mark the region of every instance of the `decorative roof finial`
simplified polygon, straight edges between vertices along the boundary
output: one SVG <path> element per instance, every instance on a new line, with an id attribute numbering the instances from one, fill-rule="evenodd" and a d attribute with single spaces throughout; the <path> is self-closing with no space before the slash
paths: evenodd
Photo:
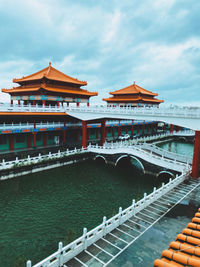
<path id="1" fill-rule="evenodd" d="M 49 66 L 51 66 L 51 62 L 49 62 Z"/>

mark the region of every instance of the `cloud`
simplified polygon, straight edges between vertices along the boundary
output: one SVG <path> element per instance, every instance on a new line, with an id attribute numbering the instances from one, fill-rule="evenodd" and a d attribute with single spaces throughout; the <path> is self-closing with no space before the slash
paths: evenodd
<path id="1" fill-rule="evenodd" d="M 0 42 L 0 70 L 1 88 L 7 88 L 12 87 L 12 78 L 30 74 L 42 68 L 46 67 L 49 61 L 57 68 L 69 75 L 88 82 L 87 90 L 99 91 L 99 97 L 93 98 L 93 102 L 98 102 L 111 91 L 117 90 L 129 85 L 134 81 L 145 88 L 159 93 L 159 97 L 170 103 L 174 101 L 200 101 L 199 87 L 200 77 L 199 73 L 200 61 L 200 38 L 199 16 L 200 2 L 193 0 L 148 0 L 144 1 L 128 0 L 124 1 L 112 0 L 108 1 L 80 0 L 75 1 L 67 0 L 32 0 L 28 1 L 22 0 L 8 2 L 4 0 L 0 0 L 0 22 L 2 26 L 0 30 L 1 37 Z M 10 98 L 1 93 L 0 95 L 2 102 Z"/>

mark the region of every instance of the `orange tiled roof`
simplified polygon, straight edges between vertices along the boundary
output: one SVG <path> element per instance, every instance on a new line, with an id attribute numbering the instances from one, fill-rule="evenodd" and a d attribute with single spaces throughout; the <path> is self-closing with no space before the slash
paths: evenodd
<path id="1" fill-rule="evenodd" d="M 196 213 L 194 218 L 192 219 L 192 223 L 187 224 L 187 228 L 183 229 L 182 233 L 177 235 L 176 241 L 170 243 L 169 248 L 168 250 L 164 250 L 162 253 L 162 258 L 160 259 L 156 259 L 154 262 L 154 267 L 176 267 L 189 266 L 200 267 L 200 208 L 199 208 L 197 213 Z"/>
<path id="2" fill-rule="evenodd" d="M 132 102 L 137 101 L 135 102 L 141 101 L 150 102 L 161 103 L 165 101 L 163 100 L 159 100 L 155 98 L 151 98 L 140 96 L 136 96 L 132 97 L 132 95 L 130 98 L 126 98 L 122 96 L 121 98 L 109 97 L 111 98 L 103 98 L 104 101 L 113 102 Z"/>
<path id="3" fill-rule="evenodd" d="M 122 89 L 112 92 L 110 92 L 110 94 L 115 95 L 131 94 L 140 94 L 138 93 L 152 96 L 156 96 L 159 94 L 155 93 L 154 93 L 143 88 L 135 84 L 135 81 L 134 84 L 131 85 Z"/>
<path id="4" fill-rule="evenodd" d="M 79 85 L 87 85 L 87 82 L 85 81 L 81 81 L 75 78 L 69 76 L 52 67 L 50 62 L 49 65 L 49 66 L 37 72 L 27 76 L 17 79 L 13 79 L 13 82 L 19 83 L 28 81 L 39 80 L 45 77 L 49 79 L 59 81 L 76 84 Z"/>
<path id="5" fill-rule="evenodd" d="M 7 93 L 11 93 L 9 94 L 16 93 L 22 93 L 27 92 L 38 91 L 41 89 L 43 89 L 50 92 L 64 93 L 69 94 L 73 94 L 89 96 L 95 96 L 99 94 L 96 92 L 90 92 L 86 90 L 74 88 L 71 88 L 69 87 L 65 89 L 63 88 L 49 87 L 44 84 L 41 84 L 41 86 L 35 87 L 17 87 L 10 89 L 2 89 L 2 92 Z"/>

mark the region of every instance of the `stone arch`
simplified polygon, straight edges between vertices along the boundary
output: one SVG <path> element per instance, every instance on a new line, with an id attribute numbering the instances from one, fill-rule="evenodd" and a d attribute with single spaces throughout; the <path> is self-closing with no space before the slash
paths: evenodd
<path id="1" fill-rule="evenodd" d="M 167 174 L 172 177 L 169 178 L 175 178 L 175 174 L 174 174 L 171 172 L 166 170 L 162 170 L 164 171 L 159 171 L 161 172 L 157 173 L 156 178 L 160 178 L 158 177 L 163 174 Z"/>
<path id="2" fill-rule="evenodd" d="M 98 158 L 102 158 L 106 164 L 107 162 L 107 161 L 105 157 L 101 155 L 96 155 L 94 159 L 95 160 Z"/>
<path id="3" fill-rule="evenodd" d="M 128 155 L 123 155 L 121 156 L 116 160 L 115 165 L 116 166 L 121 159 L 127 157 L 127 158 L 131 158 L 135 160 L 139 165 L 141 168 L 143 173 L 145 173 L 145 169 L 143 164 L 142 163 L 138 158 L 131 155 L 130 156 Z"/>

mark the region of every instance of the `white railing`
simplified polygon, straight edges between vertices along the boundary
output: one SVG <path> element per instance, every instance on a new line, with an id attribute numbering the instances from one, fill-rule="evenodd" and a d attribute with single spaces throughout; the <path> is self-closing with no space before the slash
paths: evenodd
<path id="1" fill-rule="evenodd" d="M 178 161 L 189 164 L 192 164 L 192 158 L 187 156 L 171 152 L 160 148 L 152 144 L 142 143 L 144 144 L 140 144 L 140 148 L 146 149 L 151 151 L 162 156 L 166 158 L 175 159 Z"/>
<path id="2" fill-rule="evenodd" d="M 164 153 L 159 154 L 161 155 L 156 155 L 151 151 L 147 151 L 138 146 L 133 145 L 126 143 L 120 142 L 122 143 L 118 142 L 116 143 L 106 144 L 102 147 L 103 146 L 93 145 L 89 145 L 88 147 L 88 151 L 95 153 L 112 154 L 117 154 L 124 153 L 138 157 L 148 162 L 158 166 L 167 168 L 168 169 L 176 171 L 181 172 L 184 170 L 189 170 L 190 168 L 189 163 L 183 163 L 179 161 L 178 162 L 179 157 L 174 157 L 173 160 L 168 158 L 164 157 Z"/>
<path id="3" fill-rule="evenodd" d="M 136 202 L 133 199 L 132 205 L 125 209 L 119 208 L 119 212 L 114 216 L 109 219 L 103 216 L 103 222 L 98 226 L 88 232 L 86 228 L 83 229 L 83 235 L 74 241 L 67 245 L 63 247 L 62 241 L 59 244 L 58 251 L 54 253 L 40 262 L 34 265 L 33 267 L 60 267 L 83 251 L 88 247 L 125 222 L 133 216 L 158 199 L 170 191 L 182 182 L 189 177 L 189 172 L 185 172 L 175 178 L 173 181 L 171 178 L 167 184 L 163 183 L 161 187 L 157 189 L 154 186 L 153 192 L 148 195 L 144 192 L 144 197 L 140 200 Z M 30 259 L 27 263 L 27 267 L 31 267 L 32 265 Z"/>
<path id="4" fill-rule="evenodd" d="M 34 157 L 30 157 L 30 155 L 26 156 L 28 157 L 23 159 L 18 159 L 18 157 L 16 157 L 16 159 L 12 161 L 6 161 L 3 159 L 1 163 L 0 161 L 0 170 L 4 170 L 13 168 L 18 167 L 26 166 L 44 162 L 52 160 L 57 159 L 71 155 L 73 155 L 87 152 L 87 149 L 82 148 L 80 149 L 76 149 L 76 148 L 73 150 L 69 150 L 67 149 L 66 151 L 62 152 L 60 150 L 56 153 L 52 153 L 50 152 L 47 154 L 43 155 L 39 154 L 39 155 Z"/>
<path id="5" fill-rule="evenodd" d="M 88 107 L 86 106 L 82 107 L 82 106 L 78 107 L 72 106 L 67 107 L 66 105 L 57 107 L 58 106 L 40 106 L 36 104 L 35 106 L 29 105 L 25 105 L 21 104 L 20 106 L 16 105 L 11 105 L 7 103 L 0 105 L 0 111 L 4 111 L 15 112 L 17 111 L 22 112 L 73 112 L 96 113 L 120 114 L 138 115 L 157 116 L 167 117 L 188 118 L 200 118 L 200 108 L 193 109 L 188 107 L 183 108 L 177 107 L 164 108 L 160 107 L 144 107 L 140 108 L 128 107 L 114 107 L 100 106 L 96 105 Z"/>
<path id="6" fill-rule="evenodd" d="M 66 112 L 91 113 L 111 114 L 118 115 L 116 114 L 125 115 L 144 115 L 156 117 L 157 116 L 166 117 L 187 118 L 192 118 L 199 119 L 200 117 L 200 109 L 182 108 L 174 108 L 150 107 L 152 108 L 145 107 L 141 108 L 125 107 L 114 107 L 100 106 L 80 107 L 72 107 L 68 106 L 70 107 L 66 107 Z"/>

